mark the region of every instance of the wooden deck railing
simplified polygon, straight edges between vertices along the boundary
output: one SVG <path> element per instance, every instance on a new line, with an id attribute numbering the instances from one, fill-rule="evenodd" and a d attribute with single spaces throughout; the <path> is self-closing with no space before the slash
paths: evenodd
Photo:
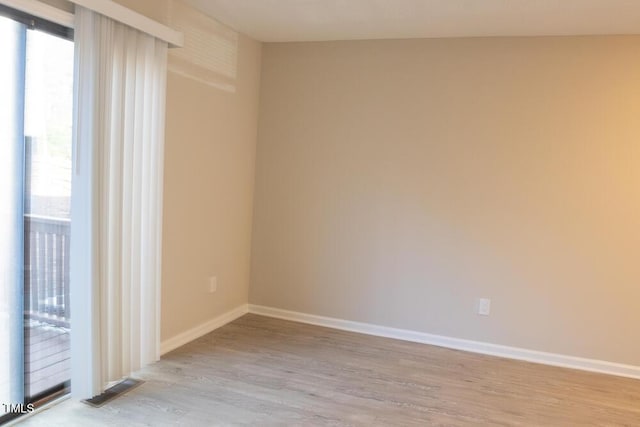
<path id="1" fill-rule="evenodd" d="M 25 247 L 24 306 L 25 315 L 31 319 L 43 321 L 54 325 L 68 328 L 70 324 L 69 264 L 70 242 L 70 220 L 33 215 L 24 215 Z"/>

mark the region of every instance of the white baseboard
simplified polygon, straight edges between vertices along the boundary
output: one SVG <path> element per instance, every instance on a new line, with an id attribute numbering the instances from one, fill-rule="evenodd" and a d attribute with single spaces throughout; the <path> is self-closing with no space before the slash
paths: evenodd
<path id="1" fill-rule="evenodd" d="M 370 324 L 314 315 L 257 305 L 249 304 L 249 312 L 255 314 L 276 318 L 360 333 L 426 344 L 483 354 L 549 365 L 631 378 L 640 379 L 640 366 L 628 365 L 617 363 L 519 348 L 443 336 L 408 330 L 387 327 Z"/>
<path id="2" fill-rule="evenodd" d="M 221 315 L 195 327 L 166 340 L 161 342 L 161 355 L 165 354 L 218 328 L 219 328 L 248 313 L 248 304 L 244 304 Z"/>

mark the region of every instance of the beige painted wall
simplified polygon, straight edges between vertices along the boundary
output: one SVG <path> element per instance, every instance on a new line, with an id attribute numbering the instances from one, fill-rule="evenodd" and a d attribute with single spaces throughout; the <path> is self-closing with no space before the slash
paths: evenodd
<path id="1" fill-rule="evenodd" d="M 161 337 L 165 340 L 197 326 L 221 314 L 247 302 L 248 294 L 255 151 L 257 126 L 261 52 L 261 44 L 241 34 L 239 42 L 237 88 L 235 93 L 222 91 L 172 73 L 168 75 L 165 154 Z M 167 2 L 150 0 L 120 0 L 122 4 L 166 24 L 168 16 Z M 218 277 L 218 291 L 213 294 L 206 293 L 208 277 L 214 275 Z"/>
<path id="2" fill-rule="evenodd" d="M 250 303 L 505 345 L 640 365 L 640 176 L 640 37 L 563 38 L 445 39 L 436 40 L 269 44 L 263 46 L 262 74 L 251 275 Z M 474 315 L 475 300 L 483 295 L 492 299 L 491 317 Z"/>

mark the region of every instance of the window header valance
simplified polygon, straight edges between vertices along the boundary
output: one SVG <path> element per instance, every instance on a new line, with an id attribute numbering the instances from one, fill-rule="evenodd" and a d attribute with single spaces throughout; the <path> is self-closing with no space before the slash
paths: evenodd
<path id="1" fill-rule="evenodd" d="M 184 42 L 182 33 L 153 20 L 143 15 L 110 0 L 69 0 L 70 2 L 94 11 L 131 27 L 139 30 L 168 43 L 170 47 L 182 47 Z M 0 3 L 10 7 L 67 27 L 73 28 L 74 18 L 72 14 L 36 0 L 0 0 Z"/>

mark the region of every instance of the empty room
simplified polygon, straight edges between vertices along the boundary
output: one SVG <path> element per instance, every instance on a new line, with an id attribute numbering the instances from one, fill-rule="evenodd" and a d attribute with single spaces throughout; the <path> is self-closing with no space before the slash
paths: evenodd
<path id="1" fill-rule="evenodd" d="M 0 0 L 0 340 L 0 424 L 28 426 L 163 425 L 428 426 L 640 426 L 640 135 L 640 1 L 609 0 Z"/>

